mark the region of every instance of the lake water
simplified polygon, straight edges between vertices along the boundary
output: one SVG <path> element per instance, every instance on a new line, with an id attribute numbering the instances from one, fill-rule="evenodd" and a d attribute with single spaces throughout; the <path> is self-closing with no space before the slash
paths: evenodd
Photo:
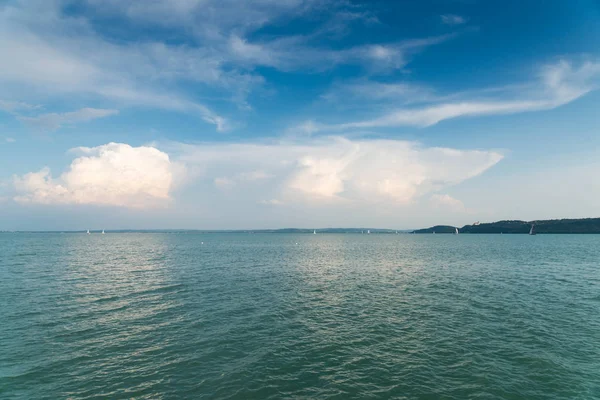
<path id="1" fill-rule="evenodd" d="M 219 234 L 109 233 L 105 235 L 0 233 L 0 399 L 123 398 L 152 399 L 190 398 L 202 399 L 600 399 L 600 235 L 501 235 Z"/>

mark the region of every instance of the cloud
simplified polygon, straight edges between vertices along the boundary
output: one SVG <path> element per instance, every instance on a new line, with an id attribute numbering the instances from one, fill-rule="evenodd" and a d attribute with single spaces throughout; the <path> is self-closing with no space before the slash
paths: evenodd
<path id="1" fill-rule="evenodd" d="M 35 2 L 0 7 L 0 52 L 11 56 L 0 58 L 0 82 L 14 93 L 26 92 L 47 99 L 74 98 L 78 95 L 88 101 L 89 97 L 119 102 L 125 105 L 150 107 L 199 114 L 206 122 L 216 125 L 219 130 L 224 130 L 227 123 L 226 119 L 205 105 L 191 100 L 177 89 L 175 83 L 191 81 L 209 87 L 225 88 L 229 92 L 239 93 L 246 92 L 258 79 L 241 74 L 236 70 L 227 71 L 222 70 L 218 54 L 208 54 L 206 49 L 182 46 L 171 46 L 147 40 L 135 40 L 131 42 L 117 42 L 103 39 L 85 17 L 72 18 L 62 14 L 60 2 Z M 17 110 L 16 103 L 5 102 L 2 107 Z"/>
<path id="2" fill-rule="evenodd" d="M 501 160 L 502 154 L 491 151 L 426 147 L 418 143 L 399 140 L 350 140 L 339 136 L 315 139 L 256 143 L 217 143 L 185 144 L 173 142 L 136 147 L 125 144 L 113 143 L 91 148 L 84 147 L 73 149 L 74 158 L 70 166 L 58 177 L 52 175 L 49 168 L 13 177 L 14 201 L 24 204 L 61 205 L 91 205 L 140 209 L 169 207 L 169 213 L 174 215 L 185 209 L 197 218 L 202 215 L 212 220 L 222 215 L 230 223 L 260 219 L 260 213 L 272 208 L 281 219 L 279 223 L 296 221 L 299 216 L 327 215 L 344 220 L 343 212 L 356 212 L 356 218 L 374 217 L 379 213 L 396 213 L 400 210 L 438 208 L 449 202 L 443 197 L 434 205 L 429 197 L 481 174 Z M 273 215 L 262 215 L 269 220 Z"/>
<path id="3" fill-rule="evenodd" d="M 261 200 L 260 199 L 259 204 L 277 206 L 285 204 L 281 201 L 277 199 L 270 199 L 268 200 Z"/>
<path id="4" fill-rule="evenodd" d="M 264 198 L 272 198 L 286 204 L 320 204 L 345 203 L 349 204 L 384 203 L 400 206 L 409 204 L 426 194 L 435 192 L 479 175 L 502 159 L 502 154 L 490 151 L 460 150 L 444 148 L 426 148 L 417 143 L 398 140 L 353 140 L 337 137 L 332 137 L 308 141 L 255 144 L 201 144 L 195 145 L 171 144 L 172 154 L 190 170 L 201 171 L 197 176 L 198 182 L 205 181 L 228 189 L 228 196 L 232 196 L 231 190 L 238 191 L 239 195 L 233 195 L 243 201 L 263 202 Z M 242 182 L 238 178 L 243 176 L 265 177 Z M 254 171 L 262 171 L 258 175 Z"/>
<path id="5" fill-rule="evenodd" d="M 460 25 L 465 24 L 468 20 L 464 17 L 459 15 L 451 14 L 440 15 L 441 20 L 444 24 L 451 25 Z"/>
<path id="6" fill-rule="evenodd" d="M 125 3 L 118 0 L 84 0 L 97 13 L 127 18 L 136 24 L 158 26 L 176 31 L 192 32 L 194 36 L 203 40 L 227 37 L 232 32 L 246 34 L 256 31 L 269 24 L 279 24 L 302 18 L 311 18 L 312 22 L 319 21 L 324 25 L 318 28 L 318 33 L 342 33 L 347 25 L 354 22 L 363 22 L 367 24 L 378 23 L 377 18 L 363 6 L 352 4 L 344 0 L 269 0 L 251 1 L 225 0 L 179 0 L 175 2 L 167 0 L 154 0 L 150 2 L 143 0 L 132 0 Z"/>
<path id="7" fill-rule="evenodd" d="M 228 120 L 215 113 L 210 109 L 204 105 L 193 102 L 181 97 L 151 92 L 147 92 L 136 90 L 131 90 L 126 87 L 104 87 L 99 89 L 98 93 L 110 98 L 132 104 L 168 110 L 192 113 L 200 115 L 205 122 L 212 124 L 216 126 L 217 131 L 222 132 L 226 131 L 230 125 Z"/>
<path id="8" fill-rule="evenodd" d="M 456 212 L 463 212 L 466 210 L 465 206 L 462 201 L 454 198 L 447 194 L 433 194 L 430 198 L 430 202 L 434 207 L 439 208 L 445 209 Z"/>
<path id="9" fill-rule="evenodd" d="M 19 116 L 18 119 L 31 125 L 44 130 L 55 130 L 66 124 L 72 124 L 80 122 L 87 122 L 96 119 L 118 114 L 119 110 L 87 108 L 84 108 L 79 110 L 65 113 L 51 113 L 43 114 L 33 117 L 27 117 Z"/>
<path id="10" fill-rule="evenodd" d="M 428 103 L 440 100 L 442 97 L 431 88 L 423 85 L 405 82 L 397 82 L 393 83 L 372 81 L 368 80 L 360 80 L 334 84 L 321 98 L 326 101 L 343 107 L 354 106 L 358 108 L 364 109 L 366 103 L 379 106 L 383 103 L 404 104 Z"/>
<path id="11" fill-rule="evenodd" d="M 19 111 L 27 111 L 36 110 L 42 107 L 38 105 L 32 105 L 24 102 L 16 101 L 8 101 L 0 99 L 0 109 L 9 113 L 14 114 Z"/>
<path id="12" fill-rule="evenodd" d="M 6 137 L 5 140 L 6 143 L 15 143 L 16 141 L 16 139 L 10 137 Z"/>
<path id="13" fill-rule="evenodd" d="M 375 118 L 353 122 L 330 125 L 319 124 L 320 130 L 339 130 L 373 128 L 404 126 L 427 127 L 448 119 L 462 117 L 509 114 L 552 109 L 571 102 L 598 88 L 600 79 L 600 62 L 587 61 L 576 66 L 564 59 L 554 64 L 544 66 L 541 70 L 536 81 L 526 86 L 522 86 L 517 93 L 500 93 L 506 98 L 498 99 L 461 99 L 459 94 L 447 97 L 455 97 L 453 102 L 435 102 L 435 97 L 432 98 L 433 104 L 428 104 L 417 107 L 400 108 Z M 379 89 L 378 84 L 370 87 L 364 87 L 360 89 L 364 92 Z"/>
<path id="14" fill-rule="evenodd" d="M 330 69 L 340 65 L 358 65 L 367 68 L 371 73 L 380 72 L 403 68 L 410 60 L 411 56 L 430 46 L 442 43 L 454 38 L 456 34 L 442 35 L 396 42 L 368 44 L 339 49 L 324 48 L 310 45 L 310 38 L 306 36 L 293 36 L 252 43 L 234 34 L 230 39 L 229 44 L 231 54 L 235 61 L 250 68 L 257 66 L 269 66 L 286 72 L 300 70 L 318 72 Z"/>
<path id="15" fill-rule="evenodd" d="M 454 34 L 385 43 L 374 42 L 339 48 L 324 44 L 344 33 L 349 25 L 358 22 L 370 24 L 378 21 L 364 6 L 353 5 L 343 0 L 300 0 L 245 2 L 227 0 L 133 1 L 129 2 L 86 0 L 73 7 L 65 0 L 27 2 L 14 2 L 0 7 L 0 52 L 11 56 L 0 58 L 0 82 L 15 95 L 25 92 L 45 100 L 78 99 L 118 102 L 112 108 L 131 106 L 156 108 L 199 115 L 205 122 L 215 125 L 218 131 L 225 131 L 236 125 L 212 107 L 223 107 L 228 100 L 244 110 L 252 109 L 247 100 L 252 91 L 266 83 L 258 67 L 268 66 L 283 71 L 319 72 L 343 65 L 359 65 L 373 74 L 403 68 L 415 54 L 428 47 L 451 39 Z M 299 19 L 310 20 L 309 28 L 299 34 L 274 38 L 258 31 L 265 26 Z M 120 38 L 103 36 L 105 30 L 97 25 L 106 18 L 117 18 L 124 33 Z M 157 42 L 155 36 L 147 35 L 148 27 L 161 30 L 175 38 L 185 38 L 181 44 Z M 199 98 L 220 99 L 209 106 L 199 102 Z"/>
<path id="16" fill-rule="evenodd" d="M 14 177 L 14 185 L 18 194 L 13 200 L 22 203 L 57 204 L 87 204 L 136 208 L 145 208 L 163 206 L 169 202 L 173 183 L 183 171 L 177 164 L 172 162 L 167 154 L 153 147 L 133 147 L 126 144 L 111 143 L 97 147 L 75 149 L 72 151 L 83 154 L 72 162 L 68 170 L 57 179 L 52 178 L 49 168 L 44 168 L 37 172 L 32 172 L 19 177 Z"/>
<path id="17" fill-rule="evenodd" d="M 229 187 L 235 184 L 235 180 L 234 182 L 232 179 L 225 177 L 218 177 L 214 179 L 215 186 L 223 188 Z"/>
<path id="18" fill-rule="evenodd" d="M 261 180 L 269 179 L 274 176 L 264 171 L 258 170 L 253 171 L 243 172 L 238 173 L 231 177 L 218 177 L 213 180 L 216 186 L 223 188 L 231 187 L 238 184 L 246 183 L 250 183 Z"/>

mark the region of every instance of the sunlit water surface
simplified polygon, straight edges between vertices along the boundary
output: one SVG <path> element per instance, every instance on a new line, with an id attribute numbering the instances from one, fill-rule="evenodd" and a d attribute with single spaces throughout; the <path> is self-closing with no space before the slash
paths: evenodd
<path id="1" fill-rule="evenodd" d="M 380 399 L 589 399 L 600 398 L 600 235 L 497 235 L 223 234 L 109 233 L 105 235 L 0 233 L 0 399 L 121 398 L 158 399 L 183 398 L 206 399 Z"/>

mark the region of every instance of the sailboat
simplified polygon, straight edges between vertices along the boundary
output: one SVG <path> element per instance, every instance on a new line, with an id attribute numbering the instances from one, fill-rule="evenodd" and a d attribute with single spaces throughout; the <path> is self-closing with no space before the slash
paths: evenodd
<path id="1" fill-rule="evenodd" d="M 459 233 L 459 232 L 458 228 L 455 228 L 455 234 L 458 235 Z"/>
<path id="2" fill-rule="evenodd" d="M 367 230 L 367 234 L 370 234 L 370 230 Z"/>
<path id="3" fill-rule="evenodd" d="M 101 234 L 104 235 L 105 233 L 105 231 L 103 229 Z"/>
<path id="4" fill-rule="evenodd" d="M 87 233 L 89 236 L 90 234 L 90 232 L 88 228 Z"/>
<path id="5" fill-rule="evenodd" d="M 314 230 L 313 233 L 314 234 L 316 235 L 316 230 Z"/>
<path id="6" fill-rule="evenodd" d="M 532 224 L 529 232 L 529 235 L 536 235 L 534 228 L 534 224 Z"/>

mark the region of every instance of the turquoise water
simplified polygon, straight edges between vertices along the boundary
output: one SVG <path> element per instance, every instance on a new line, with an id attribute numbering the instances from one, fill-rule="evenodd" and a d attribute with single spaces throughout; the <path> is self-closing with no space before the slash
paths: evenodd
<path id="1" fill-rule="evenodd" d="M 600 399 L 600 235 L 449 235 L 139 234 L 0 234 L 0 399 L 121 398 L 156 399 L 183 398 L 206 399 L 379 399 Z"/>

